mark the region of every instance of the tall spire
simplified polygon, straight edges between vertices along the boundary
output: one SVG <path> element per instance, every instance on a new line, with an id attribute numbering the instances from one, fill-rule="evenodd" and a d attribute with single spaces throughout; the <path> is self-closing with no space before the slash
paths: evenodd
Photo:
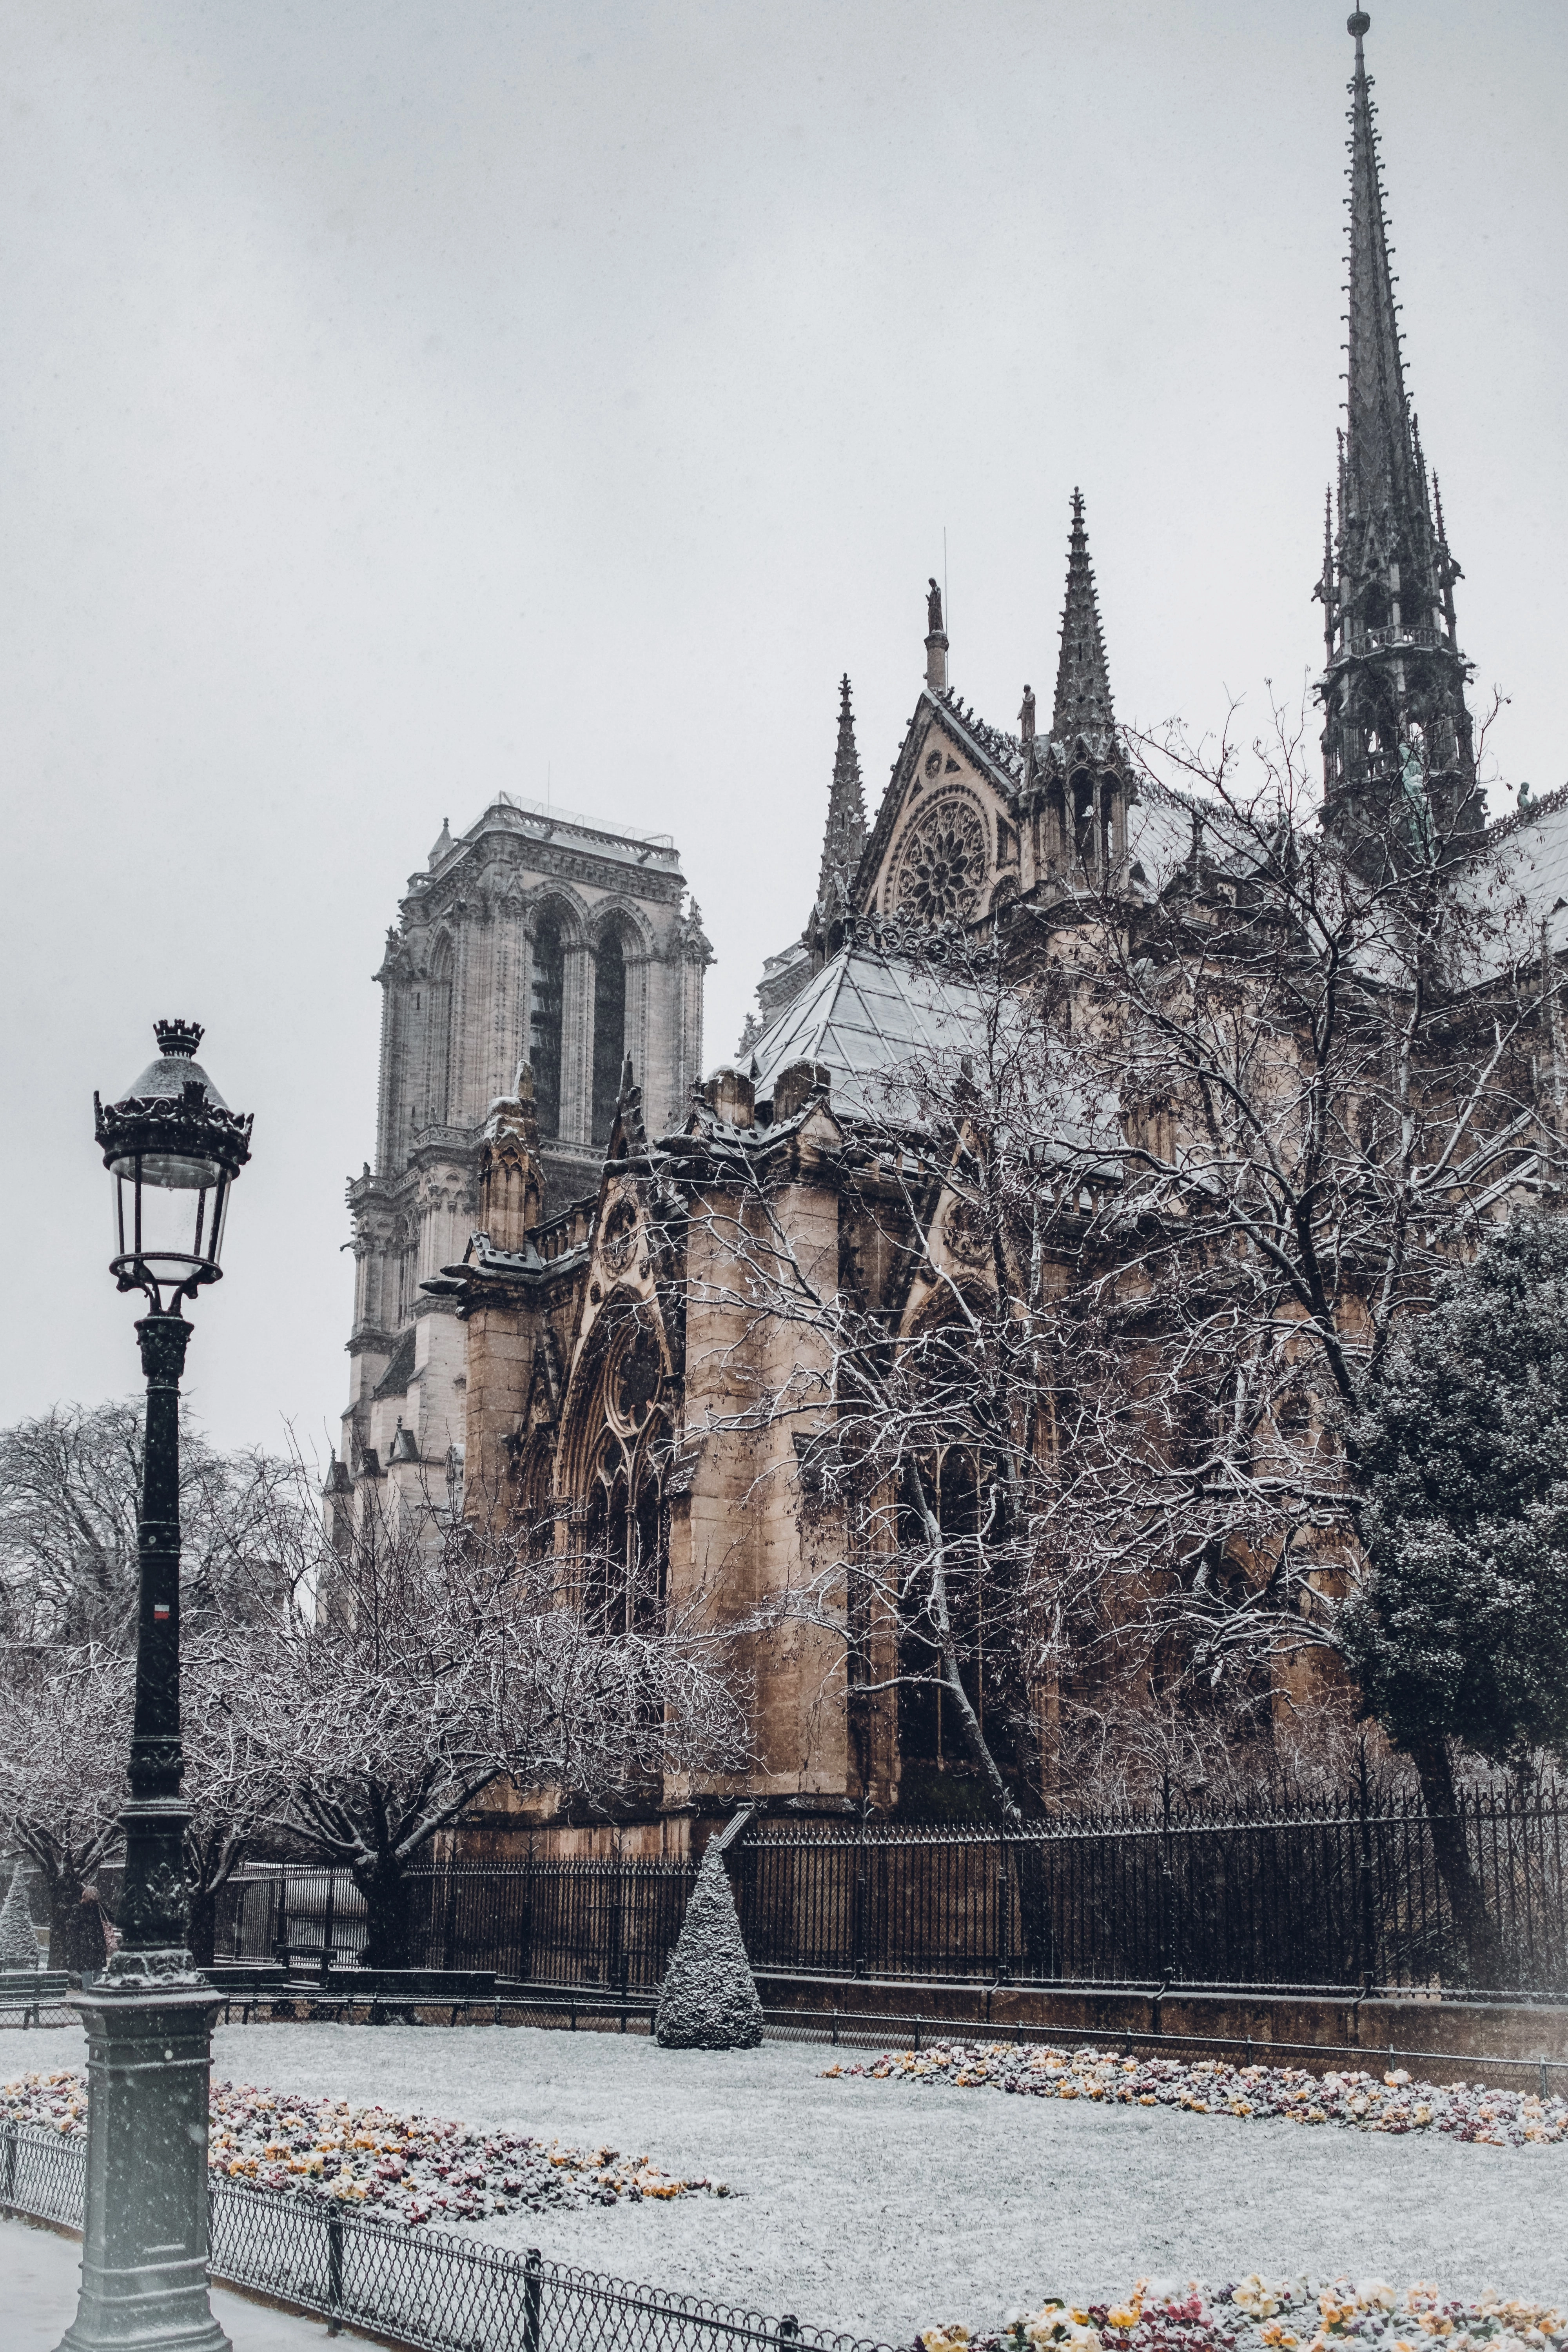
<path id="1" fill-rule="evenodd" d="M 1363 46 L 1371 17 L 1358 8 L 1346 22 L 1355 45 L 1351 108 L 1346 415 L 1339 449 L 1336 528 L 1316 593 L 1325 606 L 1325 816 L 1366 843 L 1412 826 L 1425 837 L 1472 830 L 1481 818 L 1463 688 L 1468 667 L 1456 642 L 1452 590 L 1458 574 L 1434 509 L 1405 380 L 1375 118 Z"/>
<path id="2" fill-rule="evenodd" d="M 816 902 L 825 919 L 831 921 L 843 914 L 867 836 L 867 820 L 862 782 L 856 740 L 849 677 L 841 677 L 837 750 Z"/>
<path id="3" fill-rule="evenodd" d="M 1092 566 L 1089 556 L 1082 493 L 1074 488 L 1068 564 L 1052 727 L 1052 737 L 1067 745 L 1081 735 L 1090 750 L 1107 749 L 1114 726 L 1110 683 Z"/>
<path id="4" fill-rule="evenodd" d="M 1359 10 L 1347 22 L 1355 40 L 1354 75 L 1351 86 L 1350 246 L 1348 278 L 1348 384 L 1344 496 L 1347 518 L 1363 529 L 1384 517 L 1405 519 L 1425 505 L 1415 454 L 1394 296 L 1377 131 L 1363 43 L 1371 18 Z"/>

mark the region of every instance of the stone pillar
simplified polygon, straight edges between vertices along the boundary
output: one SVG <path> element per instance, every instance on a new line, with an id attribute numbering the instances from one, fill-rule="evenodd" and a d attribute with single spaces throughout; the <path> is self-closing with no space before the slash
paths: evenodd
<path id="1" fill-rule="evenodd" d="M 222 2002 L 193 1972 L 189 1984 L 153 1990 L 96 1989 L 70 1996 L 88 2037 L 87 2230 L 78 2314 L 58 2347 L 64 2352 L 231 2352 L 230 2342 L 210 2311 L 207 2281 L 209 2202 L 207 2160 L 211 2023 Z"/>

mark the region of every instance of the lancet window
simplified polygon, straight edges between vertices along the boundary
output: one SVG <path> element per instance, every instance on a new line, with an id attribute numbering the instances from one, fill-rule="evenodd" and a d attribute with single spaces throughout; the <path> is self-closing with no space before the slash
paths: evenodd
<path id="1" fill-rule="evenodd" d="M 601 936 L 596 951 L 594 992 L 593 1140 L 599 1145 L 608 1140 L 619 1096 L 626 1045 L 626 973 L 624 943 L 618 928 L 612 927 Z"/>
<path id="2" fill-rule="evenodd" d="M 607 1635 L 653 1631 L 663 1622 L 668 1560 L 668 1517 L 659 1457 L 668 1429 L 661 1399 L 662 1365 L 653 1334 L 630 1317 L 606 1359 L 601 1390 L 602 1425 L 590 1461 L 583 1525 L 582 1588 L 584 1622 Z"/>
<path id="3" fill-rule="evenodd" d="M 531 998 L 530 1012 L 530 1053 L 540 1134 L 552 1139 L 561 1134 L 565 943 L 561 917 L 547 909 L 541 917 L 533 939 Z"/>
<path id="4" fill-rule="evenodd" d="M 426 1056 L 424 1102 L 417 1107 L 414 1130 L 447 1122 L 449 1116 L 453 992 L 453 959 L 450 940 L 443 938 L 437 949 L 425 993 Z"/>

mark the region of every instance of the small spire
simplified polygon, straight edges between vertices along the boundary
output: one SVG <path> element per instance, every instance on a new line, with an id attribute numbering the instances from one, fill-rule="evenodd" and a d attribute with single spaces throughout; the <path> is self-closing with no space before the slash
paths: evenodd
<path id="1" fill-rule="evenodd" d="M 428 863 L 430 870 L 434 871 L 455 846 L 450 831 L 448 819 L 444 816 L 441 833 L 430 852 Z"/>
<path id="2" fill-rule="evenodd" d="M 1109 676 L 1092 566 L 1089 559 L 1081 489 L 1073 491 L 1069 553 L 1051 734 L 1059 741 L 1069 742 L 1081 734 L 1089 738 L 1109 733 L 1114 726 Z"/>
<path id="3" fill-rule="evenodd" d="M 841 677 L 837 748 L 816 904 L 825 922 L 839 919 L 847 905 L 849 891 L 865 844 L 868 828 L 862 779 L 857 747 L 850 680 L 847 673 Z"/>

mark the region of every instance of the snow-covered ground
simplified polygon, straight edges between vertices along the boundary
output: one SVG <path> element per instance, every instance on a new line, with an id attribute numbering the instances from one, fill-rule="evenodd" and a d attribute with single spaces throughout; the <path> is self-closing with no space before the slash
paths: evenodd
<path id="1" fill-rule="evenodd" d="M 1251 2272 L 1374 2274 L 1401 2285 L 1425 2277 L 1462 2294 L 1497 2288 L 1568 2302 L 1568 2149 L 1505 2149 L 1252 2121 L 820 2077 L 835 2054 L 821 2044 L 770 2043 L 749 2053 L 662 2052 L 647 2039 L 514 2028 L 419 2029 L 294 2024 L 220 2027 L 215 2041 L 217 2077 L 385 2104 L 649 2156 L 668 2169 L 709 2171 L 731 2184 L 731 2198 L 510 2217 L 480 2225 L 480 2234 L 511 2244 L 539 2243 L 548 2257 L 898 2343 L 938 2319 L 986 2325 L 1053 2290 L 1100 2300 L 1148 2272 L 1234 2279 Z M 27 2036 L 30 2064 L 80 2064 L 79 2035 Z"/>

